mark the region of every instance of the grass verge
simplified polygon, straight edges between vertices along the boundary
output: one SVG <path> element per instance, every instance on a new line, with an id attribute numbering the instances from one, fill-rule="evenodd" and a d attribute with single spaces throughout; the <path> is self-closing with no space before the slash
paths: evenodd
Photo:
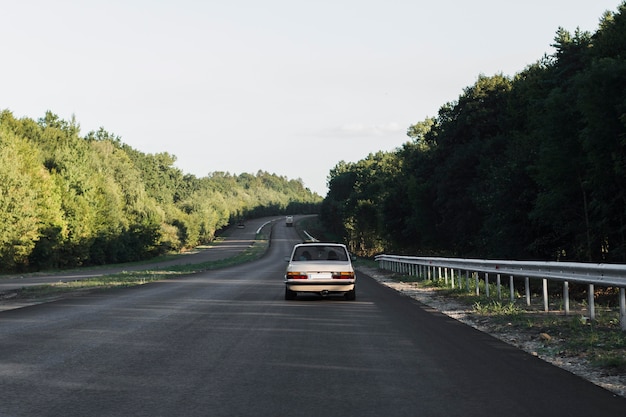
<path id="1" fill-rule="evenodd" d="M 125 272 L 72 281 L 58 282 L 49 284 L 25 287 L 7 294 L 0 294 L 0 298 L 24 301 L 43 302 L 72 295 L 78 295 L 95 291 L 100 291 L 115 288 L 132 287 L 166 279 L 171 279 L 185 275 L 238 265 L 261 258 L 265 253 L 269 245 L 269 228 L 268 231 L 263 230 L 257 235 L 253 244 L 235 256 L 219 260 L 201 263 L 176 265 L 165 267 L 150 269 L 148 265 L 153 264 L 154 260 L 149 261 L 146 270 Z M 161 260 L 168 260 L 174 258 L 170 256 Z"/>

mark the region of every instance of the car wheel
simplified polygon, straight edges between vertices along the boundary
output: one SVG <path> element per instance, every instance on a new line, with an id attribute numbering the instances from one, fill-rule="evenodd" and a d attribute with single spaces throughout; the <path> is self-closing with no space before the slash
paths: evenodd
<path id="1" fill-rule="evenodd" d="M 294 300 L 296 297 L 297 293 L 288 289 L 289 288 L 285 288 L 285 300 Z"/>
<path id="2" fill-rule="evenodd" d="M 345 293 L 345 299 L 351 301 L 355 300 L 356 298 L 356 290 L 354 289 Z"/>

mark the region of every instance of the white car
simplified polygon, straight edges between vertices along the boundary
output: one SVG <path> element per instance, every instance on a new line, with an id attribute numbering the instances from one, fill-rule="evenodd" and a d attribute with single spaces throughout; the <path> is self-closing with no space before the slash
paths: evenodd
<path id="1" fill-rule="evenodd" d="M 287 216 L 286 219 L 286 226 L 289 227 L 293 227 L 293 223 L 294 221 L 293 216 Z"/>
<path id="2" fill-rule="evenodd" d="M 298 293 L 315 293 L 325 296 L 329 294 L 343 293 L 347 300 L 355 300 L 356 275 L 352 265 L 350 254 L 344 244 L 315 242 L 295 245 L 290 257 L 286 258 L 288 264 L 285 275 L 285 300 L 294 300 Z"/>

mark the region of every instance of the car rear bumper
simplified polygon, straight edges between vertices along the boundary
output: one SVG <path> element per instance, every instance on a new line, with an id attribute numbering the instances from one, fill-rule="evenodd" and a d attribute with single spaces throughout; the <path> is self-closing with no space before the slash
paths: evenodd
<path id="1" fill-rule="evenodd" d="M 352 280 L 348 281 L 336 282 L 337 280 L 322 282 L 310 280 L 288 280 L 285 284 L 288 289 L 295 292 L 313 292 L 317 293 L 326 292 L 345 292 L 352 291 L 355 287 L 355 282 Z"/>

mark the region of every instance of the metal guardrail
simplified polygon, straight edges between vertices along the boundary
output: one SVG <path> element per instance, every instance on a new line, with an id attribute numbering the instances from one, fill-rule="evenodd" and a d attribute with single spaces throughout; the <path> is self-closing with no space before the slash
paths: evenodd
<path id="1" fill-rule="evenodd" d="M 515 278 L 525 278 L 526 302 L 530 306 L 530 299 L 529 278 L 543 279 L 543 288 L 544 310 L 548 312 L 548 295 L 547 286 L 548 280 L 563 282 L 563 297 L 565 314 L 569 314 L 569 282 L 589 285 L 588 309 L 590 319 L 595 321 L 594 286 L 613 287 L 619 288 L 620 320 L 622 330 L 626 330 L 626 265 L 616 264 L 602 264 L 562 262 L 516 261 L 426 257 L 417 257 L 390 255 L 378 255 L 375 259 L 379 264 L 379 268 L 410 275 L 421 276 L 448 280 L 448 273 L 450 273 L 450 281 L 455 287 L 455 270 L 459 278 L 464 270 L 468 291 L 470 287 L 470 273 L 474 279 L 476 293 L 479 294 L 479 281 L 481 272 L 485 283 L 486 296 L 489 296 L 489 276 L 496 276 L 498 297 L 501 296 L 500 288 L 502 276 L 509 277 L 510 285 L 511 301 L 515 301 L 513 286 Z M 456 281 L 461 284 L 461 278 Z"/>

